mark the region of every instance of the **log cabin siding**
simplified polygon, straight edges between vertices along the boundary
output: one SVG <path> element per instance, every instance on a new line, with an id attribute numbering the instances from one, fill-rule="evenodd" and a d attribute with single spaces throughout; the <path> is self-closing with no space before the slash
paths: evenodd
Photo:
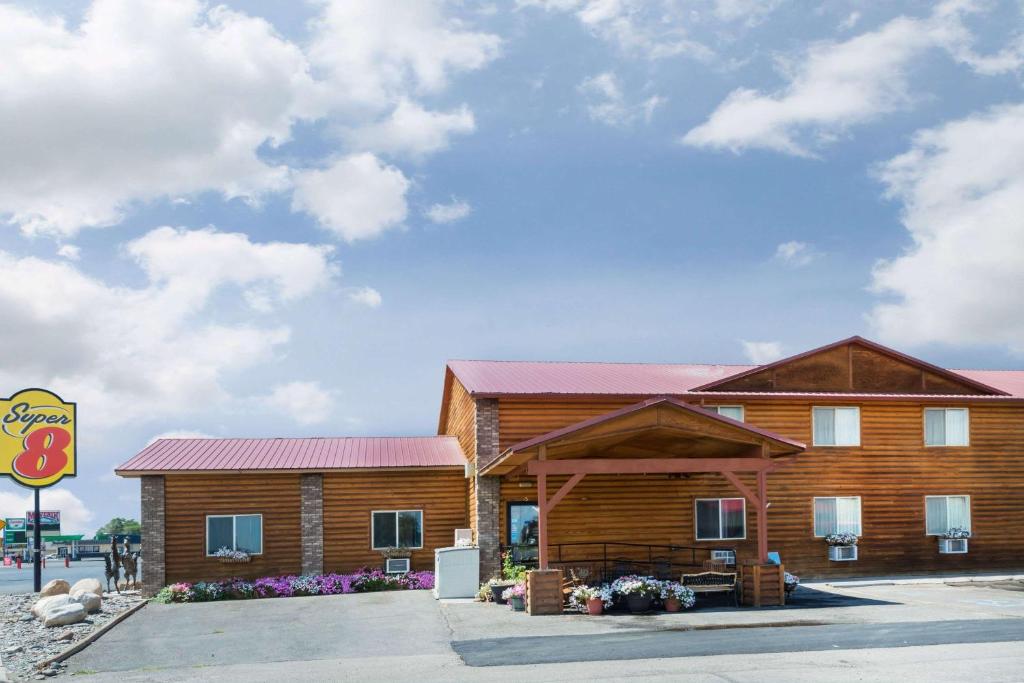
<path id="1" fill-rule="evenodd" d="M 941 407 L 968 407 L 970 411 L 970 445 L 966 447 L 924 447 L 924 404 L 913 400 L 857 403 L 851 401 L 786 399 L 746 401 L 705 399 L 705 403 L 743 404 L 747 423 L 808 443 L 808 448 L 794 463 L 768 475 L 770 550 L 779 551 L 789 570 L 809 577 L 1024 568 L 1024 538 L 1016 530 L 1017 521 L 1024 518 L 1024 408 L 1018 404 L 1000 404 L 954 399 Z M 737 547 L 741 558 L 756 555 L 754 507 L 747 505 L 747 541 L 694 542 L 693 499 L 700 497 L 739 497 L 739 493 L 718 475 L 707 474 L 674 479 L 664 475 L 635 476 L 589 475 L 550 514 L 550 545 L 579 540 L 628 540 L 639 543 Z M 501 447 L 628 405 L 634 400 L 561 398 L 550 400 L 501 399 Z M 825 542 L 813 536 L 813 498 L 838 495 L 861 497 L 862 529 L 858 562 L 829 562 Z M 939 555 L 935 537 L 925 535 L 925 495 L 970 495 L 973 534 L 967 555 Z M 811 411 L 814 405 L 859 405 L 861 413 L 861 447 L 812 447 Z M 534 479 L 525 476 L 503 482 L 500 530 L 505 543 L 507 502 L 536 500 Z M 550 478 L 548 495 L 553 495 L 565 478 Z"/>
<path id="2" fill-rule="evenodd" d="M 191 474 L 165 475 L 165 547 L 166 579 L 168 583 L 218 579 L 238 576 L 249 578 L 281 574 L 296 574 L 301 571 L 299 474 L 242 473 L 209 475 Z M 222 564 L 215 558 L 206 557 L 206 517 L 210 514 L 263 514 L 263 553 L 252 557 L 251 562 L 243 564 Z"/>
<path id="3" fill-rule="evenodd" d="M 477 448 L 476 403 L 464 386 L 457 378 L 452 376 L 445 425 L 445 434 L 456 437 L 471 468 L 475 468 Z M 475 476 L 466 477 L 467 484 L 466 511 L 469 527 L 476 538 L 476 485 Z"/>
<path id="4" fill-rule="evenodd" d="M 423 549 L 412 552 L 412 567 L 416 570 L 433 570 L 433 548 L 451 546 L 454 542 L 454 529 L 466 527 L 466 481 L 462 468 L 456 469 L 417 471 L 392 471 L 380 470 L 355 472 L 325 473 L 323 481 L 324 556 L 322 561 L 326 572 L 350 572 L 364 566 L 378 567 L 383 565 L 382 553 L 372 549 L 371 528 L 371 512 L 390 510 L 423 510 Z"/>

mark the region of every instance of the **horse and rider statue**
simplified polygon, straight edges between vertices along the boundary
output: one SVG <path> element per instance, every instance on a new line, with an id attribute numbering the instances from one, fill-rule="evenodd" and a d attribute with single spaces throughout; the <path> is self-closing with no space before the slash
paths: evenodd
<path id="1" fill-rule="evenodd" d="M 104 554 L 106 583 L 107 583 L 107 592 L 110 592 L 110 583 L 113 578 L 114 590 L 120 593 L 119 582 L 122 572 L 125 580 L 124 585 L 127 591 L 130 582 L 133 589 L 138 589 L 137 578 L 139 553 L 131 551 L 130 542 L 127 538 L 123 539 L 123 552 L 119 550 L 118 537 L 111 534 L 111 546 L 110 551 Z"/>

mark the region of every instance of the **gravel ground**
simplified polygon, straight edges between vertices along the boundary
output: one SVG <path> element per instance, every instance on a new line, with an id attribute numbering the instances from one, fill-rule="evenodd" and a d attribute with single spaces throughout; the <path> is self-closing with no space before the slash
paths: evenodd
<path id="1" fill-rule="evenodd" d="M 103 594 L 101 612 L 89 615 L 85 621 L 72 625 L 47 628 L 33 618 L 29 610 L 38 598 L 34 593 L 0 595 L 0 619 L 2 623 L 0 630 L 0 657 L 9 675 L 14 681 L 37 680 L 66 674 L 66 667 L 59 662 L 41 673 L 34 668 L 36 663 L 53 657 L 89 635 L 119 614 L 144 601 L 136 591 L 119 594 Z"/>

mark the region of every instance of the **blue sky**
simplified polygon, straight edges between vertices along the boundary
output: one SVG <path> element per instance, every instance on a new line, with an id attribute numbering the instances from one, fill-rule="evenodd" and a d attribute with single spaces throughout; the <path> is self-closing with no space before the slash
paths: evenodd
<path id="1" fill-rule="evenodd" d="M 1018 292 L 1024 284 L 1024 143 L 1022 6 L 1017 2 L 795 2 L 791 0 L 527 0 L 494 3 L 360 0 L 300 2 L 69 1 L 0 4 L 0 92 L 0 215 L 6 220 L 0 305 L 6 319 L 0 377 L 9 394 L 24 386 L 47 386 L 79 404 L 80 476 L 46 494 L 73 528 L 90 531 L 114 515 L 137 515 L 137 485 L 110 472 L 158 434 L 183 433 L 222 436 L 418 434 L 435 431 L 445 358 L 480 358 L 759 363 L 858 333 L 950 367 L 1021 368 L 1024 330 Z M 28 493 L 10 482 L 0 488 L 0 514 L 18 513 Z"/>

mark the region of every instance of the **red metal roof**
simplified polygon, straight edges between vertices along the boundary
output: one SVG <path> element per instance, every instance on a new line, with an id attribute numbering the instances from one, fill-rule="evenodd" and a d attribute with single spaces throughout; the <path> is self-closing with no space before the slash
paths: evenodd
<path id="1" fill-rule="evenodd" d="M 711 396 L 712 392 L 696 392 L 697 388 L 727 377 L 747 372 L 760 366 L 746 365 L 657 364 L 576 362 L 491 361 L 453 360 L 447 366 L 470 393 L 478 397 L 509 395 L 615 395 L 636 396 L 683 395 L 695 393 Z M 1024 370 L 951 370 L 956 374 L 1006 393 L 1009 396 L 961 395 L 950 396 L 962 399 L 1024 398 Z M 854 396 L 847 394 L 826 394 L 840 396 Z M 778 392 L 764 395 L 781 396 Z M 790 392 L 792 396 L 802 392 Z"/>
<path id="2" fill-rule="evenodd" d="M 467 462 L 456 438 L 445 436 L 423 437 L 348 437 L 314 438 L 196 438 L 158 439 L 115 470 L 118 474 L 129 475 L 147 472 L 204 471 L 300 470 L 309 471 L 362 468 L 463 467 Z"/>

